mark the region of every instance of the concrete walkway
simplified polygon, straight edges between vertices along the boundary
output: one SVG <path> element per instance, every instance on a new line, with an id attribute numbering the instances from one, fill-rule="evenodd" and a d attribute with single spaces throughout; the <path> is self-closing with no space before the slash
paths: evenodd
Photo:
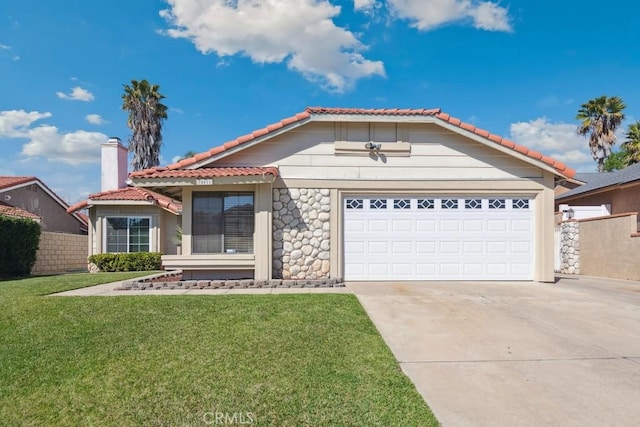
<path id="1" fill-rule="evenodd" d="M 510 282 L 349 283 L 348 287 L 356 294 L 401 365 L 444 426 L 634 426 L 640 424 L 640 283 L 568 276 L 553 284 Z"/>

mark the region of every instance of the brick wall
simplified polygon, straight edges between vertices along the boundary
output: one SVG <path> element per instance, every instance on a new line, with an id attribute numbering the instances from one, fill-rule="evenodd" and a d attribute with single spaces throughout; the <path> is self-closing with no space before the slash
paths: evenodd
<path id="1" fill-rule="evenodd" d="M 80 270 L 87 271 L 88 241 L 88 236 L 84 235 L 48 232 L 42 232 L 36 262 L 32 270 L 32 274 L 43 274 L 56 273 Z"/>

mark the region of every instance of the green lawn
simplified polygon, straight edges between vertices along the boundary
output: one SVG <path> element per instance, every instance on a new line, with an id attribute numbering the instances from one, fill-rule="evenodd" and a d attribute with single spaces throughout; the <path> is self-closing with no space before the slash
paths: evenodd
<path id="1" fill-rule="evenodd" d="M 0 425 L 218 425 L 329 426 L 426 426 L 438 424 L 410 381 L 406 378 L 353 294 L 80 297 L 44 297 L 48 293 L 133 277 L 136 273 L 81 274 L 0 281 Z"/>

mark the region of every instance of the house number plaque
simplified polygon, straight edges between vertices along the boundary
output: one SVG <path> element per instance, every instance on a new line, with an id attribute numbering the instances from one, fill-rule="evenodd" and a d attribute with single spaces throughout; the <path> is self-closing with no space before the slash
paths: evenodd
<path id="1" fill-rule="evenodd" d="M 213 179 L 196 179 L 196 185 L 212 185 L 213 183 Z"/>

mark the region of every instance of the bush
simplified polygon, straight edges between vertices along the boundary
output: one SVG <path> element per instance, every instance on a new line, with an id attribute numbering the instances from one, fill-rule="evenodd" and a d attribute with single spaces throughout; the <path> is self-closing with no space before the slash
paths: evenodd
<path id="1" fill-rule="evenodd" d="M 133 253 L 110 253 L 93 255 L 89 257 L 89 262 L 95 264 L 101 272 L 139 271 L 148 271 L 161 269 L 161 253 L 155 252 L 137 252 Z"/>
<path id="2" fill-rule="evenodd" d="M 0 277 L 13 277 L 26 276 L 30 274 L 32 268 L 36 261 L 36 256 L 39 245 L 41 231 L 40 226 L 36 221 L 24 218 L 18 218 L 2 215 L 0 215 Z"/>

